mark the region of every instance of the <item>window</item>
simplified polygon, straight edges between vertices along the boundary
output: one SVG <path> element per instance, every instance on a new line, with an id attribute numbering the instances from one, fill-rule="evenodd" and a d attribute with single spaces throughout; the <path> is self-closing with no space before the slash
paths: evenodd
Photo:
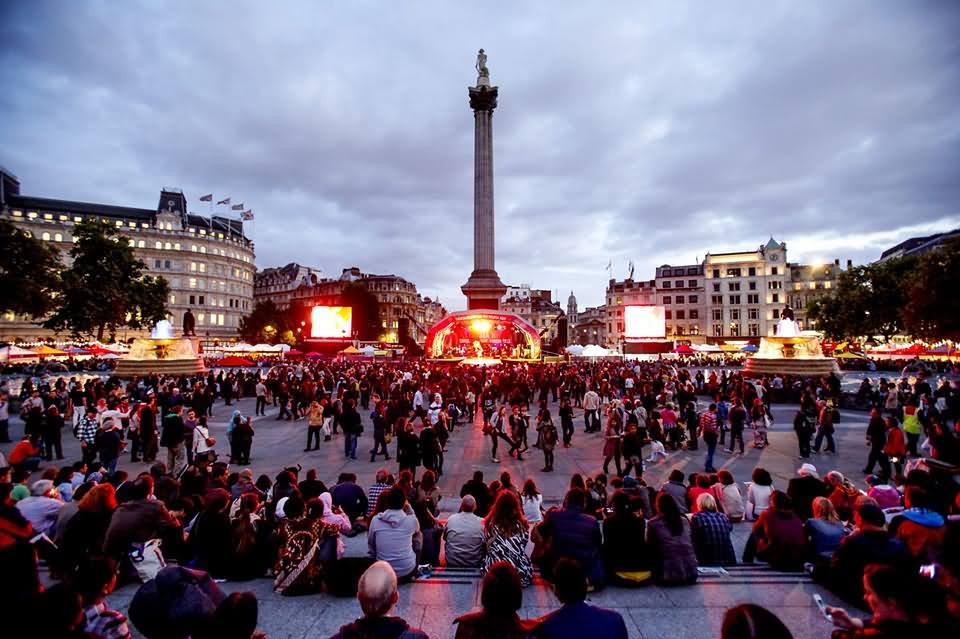
<path id="1" fill-rule="evenodd" d="M 722 324 L 714 324 L 713 329 L 713 335 L 718 337 L 723 335 L 723 329 Z"/>
<path id="2" fill-rule="evenodd" d="M 190 265 L 190 271 L 192 272 L 196 272 L 197 270 L 197 263 L 195 262 L 191 262 Z"/>
<path id="3" fill-rule="evenodd" d="M 672 297 L 670 296 L 664 296 L 663 299 L 663 304 L 667 305 L 672 303 Z"/>
<path id="4" fill-rule="evenodd" d="M 768 290 L 778 290 L 782 289 L 782 284 L 784 284 L 780 281 L 769 281 L 768 284 Z"/>
<path id="5" fill-rule="evenodd" d="M 752 277 L 756 276 L 756 267 L 749 267 L 748 270 L 748 277 Z"/>
<path id="6" fill-rule="evenodd" d="M 158 240 L 155 244 L 155 249 L 160 250 L 162 249 L 162 243 L 159 241 Z"/>
<path id="7" fill-rule="evenodd" d="M 204 305 L 205 303 L 205 298 L 202 294 L 200 297 L 199 295 L 198 301 L 199 305 Z"/>
<path id="8" fill-rule="evenodd" d="M 759 294 L 748 294 L 747 297 L 747 303 L 750 304 L 759 304 Z"/>
<path id="9" fill-rule="evenodd" d="M 717 268 L 713 269 L 712 270 L 712 277 L 715 278 L 720 278 L 720 269 L 715 269 Z"/>
<path id="10" fill-rule="evenodd" d="M 729 298 L 729 303 L 732 305 L 739 305 L 741 302 L 741 296 L 739 295 L 730 295 Z"/>
<path id="11" fill-rule="evenodd" d="M 181 244 L 179 243 L 174 243 L 174 249 L 178 251 L 181 250 Z"/>
<path id="12" fill-rule="evenodd" d="M 734 283 L 729 283 L 728 286 L 728 290 L 731 291 L 740 291 L 740 284 L 741 283 L 738 282 Z"/>
<path id="13" fill-rule="evenodd" d="M 669 320 L 672 319 L 672 311 L 670 310 L 665 310 L 665 319 Z"/>
<path id="14" fill-rule="evenodd" d="M 753 337 L 759 336 L 759 324 L 751 323 L 748 328 L 749 328 L 749 335 Z"/>
<path id="15" fill-rule="evenodd" d="M 688 299 L 688 303 L 693 304 L 697 303 L 697 299 L 698 299 L 696 295 L 691 295 L 686 299 Z"/>
<path id="16" fill-rule="evenodd" d="M 715 321 L 722 321 L 722 309 L 712 309 L 712 319 Z"/>
<path id="17" fill-rule="evenodd" d="M 758 320 L 759 318 L 759 309 L 755 308 L 752 308 L 748 309 L 748 319 L 753 320 Z"/>
<path id="18" fill-rule="evenodd" d="M 663 269 L 661 276 L 664 277 L 669 277 L 673 275 L 673 271 L 670 269 Z"/>
<path id="19" fill-rule="evenodd" d="M 161 268 L 161 260 L 157 259 L 155 260 L 154 261 L 154 268 L 158 269 Z"/>
<path id="20" fill-rule="evenodd" d="M 145 242 L 144 240 L 140 240 L 138 241 L 137 242 L 137 247 L 140 248 L 145 248 Z"/>
<path id="21" fill-rule="evenodd" d="M 197 252 L 197 245 L 193 244 L 191 246 L 191 252 Z"/>
<path id="22" fill-rule="evenodd" d="M 62 242 L 63 240 L 63 235 L 60 233 L 56 233 L 54 236 L 54 240 L 57 242 Z"/>
<path id="23" fill-rule="evenodd" d="M 683 310 L 677 310 L 676 313 L 676 319 L 681 320 L 686 319 L 685 316 L 685 311 Z"/>
<path id="24" fill-rule="evenodd" d="M 165 260 L 164 263 L 164 268 L 166 269 L 170 269 L 171 267 L 171 261 L 169 260 Z"/>
<path id="25" fill-rule="evenodd" d="M 176 296 L 173 294 L 172 293 L 169 297 L 169 302 L 171 305 L 176 304 Z"/>
<path id="26" fill-rule="evenodd" d="M 751 290 L 757 290 L 757 286 L 755 281 L 751 281 L 749 282 L 748 283 L 748 289 Z"/>
<path id="27" fill-rule="evenodd" d="M 173 245 L 169 242 L 165 242 L 167 243 L 164 243 L 164 249 L 167 250 L 171 250 L 172 246 Z"/>
<path id="28" fill-rule="evenodd" d="M 775 267 L 771 267 L 771 274 L 774 275 L 778 275 L 778 267 L 774 266 Z"/>
<path id="29" fill-rule="evenodd" d="M 711 303 L 714 305 L 722 305 L 723 301 L 723 299 L 722 295 L 715 295 L 711 296 Z"/>
<path id="30" fill-rule="evenodd" d="M 731 309 L 730 314 L 731 320 L 739 320 L 741 319 L 740 314 L 740 309 Z"/>
<path id="31" fill-rule="evenodd" d="M 674 286 L 677 288 L 683 288 L 683 281 L 681 280 L 677 280 L 674 282 Z"/>
<path id="32" fill-rule="evenodd" d="M 205 273 L 206 271 L 206 263 L 201 262 L 200 264 L 199 262 L 199 270 L 201 273 Z"/>
<path id="33" fill-rule="evenodd" d="M 670 289 L 671 287 L 671 282 L 667 281 L 664 281 L 663 284 L 663 288 L 666 289 Z"/>
<path id="34" fill-rule="evenodd" d="M 773 294 L 772 295 L 772 303 L 779 303 L 779 294 L 775 293 Z"/>
<path id="35" fill-rule="evenodd" d="M 730 328 L 730 335 L 733 336 L 740 336 L 740 324 L 738 323 L 731 323 Z"/>
<path id="36" fill-rule="evenodd" d="M 741 277 L 741 269 L 739 268 L 728 268 L 727 271 L 727 277 Z"/>
<path id="37" fill-rule="evenodd" d="M 697 283 L 696 280 L 688 280 L 688 288 L 695 288 L 697 287 Z"/>
<path id="38" fill-rule="evenodd" d="M 49 232 L 43 232 L 41 236 L 41 239 L 45 241 L 49 241 L 51 238 L 51 236 Z"/>
<path id="39" fill-rule="evenodd" d="M 189 288 L 193 289 L 197 288 L 197 279 L 192 277 L 190 278 L 189 279 Z"/>
<path id="40" fill-rule="evenodd" d="M 689 317 L 691 320 L 695 319 L 699 319 L 699 314 L 697 309 L 691 309 L 689 312 Z"/>
<path id="41" fill-rule="evenodd" d="M 721 287 L 720 283 L 715 283 L 712 285 L 714 293 L 715 292 L 720 292 L 721 288 Z"/>
<path id="42" fill-rule="evenodd" d="M 190 295 L 189 298 L 189 303 L 190 305 L 194 305 L 196 303 L 195 301 L 195 297 L 194 295 Z"/>

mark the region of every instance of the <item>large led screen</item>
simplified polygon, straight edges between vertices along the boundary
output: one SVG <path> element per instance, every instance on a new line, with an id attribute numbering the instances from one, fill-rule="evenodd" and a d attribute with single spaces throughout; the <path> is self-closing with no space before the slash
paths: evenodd
<path id="1" fill-rule="evenodd" d="M 314 306 L 311 311 L 311 322 L 310 337 L 315 338 L 351 338 L 352 307 L 328 306 Z"/>
<path id="2" fill-rule="evenodd" d="M 663 306 L 651 306 L 627 305 L 624 311 L 624 335 L 626 339 L 664 339 L 666 335 L 665 328 L 665 315 Z"/>

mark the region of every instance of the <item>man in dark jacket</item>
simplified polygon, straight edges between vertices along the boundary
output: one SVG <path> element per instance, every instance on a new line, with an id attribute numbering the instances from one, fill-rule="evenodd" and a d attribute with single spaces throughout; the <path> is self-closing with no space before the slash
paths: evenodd
<path id="1" fill-rule="evenodd" d="M 551 579 L 553 566 L 562 557 L 568 557 L 579 562 L 593 587 L 600 587 L 606 582 L 601 557 L 602 536 L 597 519 L 585 513 L 586 501 L 586 493 L 578 488 L 572 488 L 566 495 L 563 508 L 549 511 L 546 515 L 541 529 L 544 537 L 549 540 L 549 548 L 543 558 L 540 566 L 544 579 Z"/>
<path id="2" fill-rule="evenodd" d="M 153 479 L 146 475 L 137 478 L 132 484 L 130 491 L 131 500 L 120 505 L 113 514 L 105 536 L 104 545 L 105 552 L 112 557 L 121 558 L 127 554 L 131 543 L 143 543 L 154 538 L 163 539 L 165 549 L 176 549 L 178 542 L 182 541 L 179 523 L 166 508 L 163 502 L 153 498 Z"/>
<path id="3" fill-rule="evenodd" d="M 476 502 L 476 515 L 482 518 L 486 516 L 492 501 L 492 496 L 487 485 L 484 481 L 482 471 L 476 470 L 473 475 L 473 478 L 465 483 L 462 487 L 460 493 L 461 498 L 467 495 L 473 496 Z"/>
<path id="4" fill-rule="evenodd" d="M 819 478 L 816 467 L 808 463 L 804 463 L 798 471 L 798 477 L 792 478 L 788 484 L 787 494 L 792 502 L 794 511 L 801 520 L 805 521 L 812 516 L 812 503 L 815 498 L 827 495 L 827 490 L 825 485 Z"/>
<path id="5" fill-rule="evenodd" d="M 594 637 L 602 637 L 610 639 L 627 639 L 628 633 L 623 617 L 615 611 L 591 605 L 585 602 L 588 584 L 582 568 L 577 562 L 565 558 L 558 561 L 555 570 L 555 592 L 562 606 L 539 620 L 538 630 L 540 635 L 548 639 L 560 639 Z"/>
<path id="6" fill-rule="evenodd" d="M 183 454 L 183 443 L 185 436 L 185 428 L 182 416 L 182 404 L 174 404 L 163 418 L 160 445 L 168 449 L 168 456 L 167 469 L 172 475 L 176 476 Z"/>
<path id="7" fill-rule="evenodd" d="M 359 639 L 375 637 L 377 639 L 428 639 L 428 635 L 421 630 L 412 627 L 400 617 L 388 616 L 399 600 L 396 575 L 390 564 L 384 561 L 377 561 L 368 568 L 359 579 L 357 590 L 357 598 L 364 616 L 349 624 L 343 626 L 329 639 Z"/>
<path id="8" fill-rule="evenodd" d="M 345 457 L 356 460 L 356 452 L 358 439 L 363 430 L 361 417 L 356 408 L 355 400 L 351 399 L 344 403 L 343 412 L 340 418 L 340 424 L 344 433 L 344 447 Z"/>

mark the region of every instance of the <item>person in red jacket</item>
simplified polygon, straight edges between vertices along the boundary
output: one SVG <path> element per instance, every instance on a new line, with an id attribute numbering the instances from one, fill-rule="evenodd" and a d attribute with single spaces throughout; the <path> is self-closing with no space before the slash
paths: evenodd
<path id="1" fill-rule="evenodd" d="M 41 459 L 41 451 L 31 441 L 29 435 L 25 434 L 21 440 L 14 448 L 11 452 L 8 459 L 9 464 L 15 469 L 32 471 L 38 469 Z"/>

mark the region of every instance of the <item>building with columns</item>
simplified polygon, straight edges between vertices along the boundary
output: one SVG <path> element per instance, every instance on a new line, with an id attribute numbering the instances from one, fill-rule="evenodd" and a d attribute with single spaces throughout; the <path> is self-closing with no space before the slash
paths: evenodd
<path id="1" fill-rule="evenodd" d="M 197 335 L 204 340 L 233 340 L 237 338 L 240 318 L 252 310 L 254 277 L 254 244 L 244 233 L 242 221 L 215 216 L 202 216 L 188 211 L 187 199 L 179 188 L 163 188 L 156 208 L 140 208 L 21 195 L 19 180 L 9 171 L 0 169 L 0 214 L 31 235 L 55 246 L 66 263 L 73 240 L 74 225 L 85 220 L 99 220 L 113 225 L 126 237 L 136 256 L 144 262 L 150 275 L 165 277 L 171 289 L 167 305 L 174 325 L 179 328 L 185 311 L 190 307 L 195 317 Z M 27 318 L 8 314 L 0 319 L 0 339 L 48 339 L 56 336 Z M 142 336 L 150 331 L 120 330 L 118 340 Z"/>

